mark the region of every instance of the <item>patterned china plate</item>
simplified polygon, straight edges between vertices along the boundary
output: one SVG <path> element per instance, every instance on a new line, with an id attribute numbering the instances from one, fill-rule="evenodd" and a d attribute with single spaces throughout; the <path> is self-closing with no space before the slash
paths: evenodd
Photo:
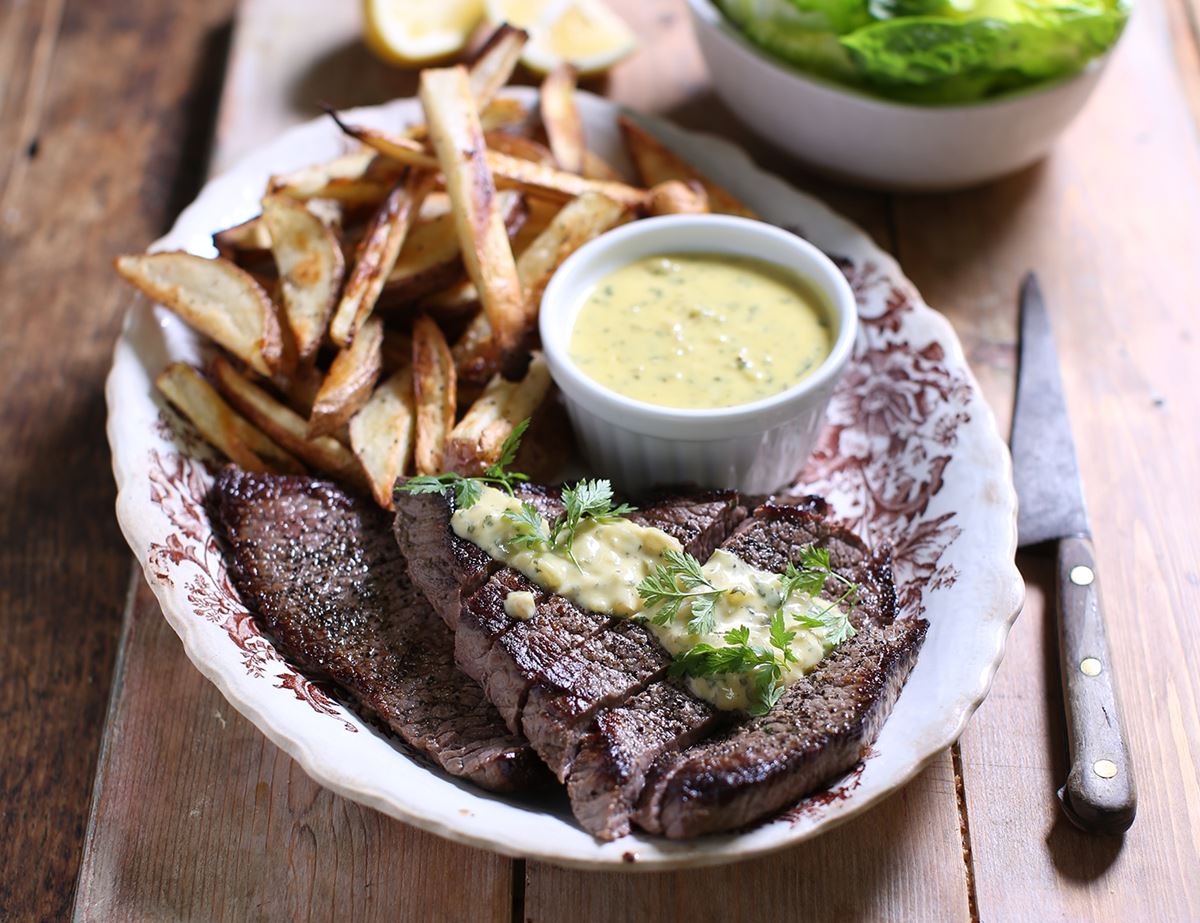
<path id="1" fill-rule="evenodd" d="M 831 405 L 827 429 L 797 488 L 828 497 L 836 514 L 874 545 L 892 544 L 903 612 L 928 618 L 931 626 L 915 670 L 870 755 L 851 775 L 770 821 L 739 833 L 680 843 L 636 834 L 605 845 L 576 826 L 562 796 L 517 799 L 492 796 L 423 765 L 290 666 L 264 637 L 228 581 L 202 500 L 211 481 L 211 453 L 154 392 L 152 379 L 170 360 L 200 361 L 206 350 L 176 317 L 139 299 L 128 314 L 107 383 L 108 429 L 119 493 L 116 509 L 124 534 L 189 658 L 239 711 L 324 786 L 440 836 L 498 852 L 579 867 L 658 869 L 724 863 L 798 843 L 862 812 L 905 784 L 957 737 L 988 690 L 1022 599 L 1023 586 L 1014 564 L 1016 499 L 1011 484 L 1009 456 L 948 321 L 926 306 L 894 262 L 861 231 L 817 201 L 758 169 L 740 150 L 723 141 L 643 118 L 645 126 L 771 221 L 807 237 L 838 261 L 857 295 L 862 324 L 856 355 Z M 338 155 L 347 144 L 330 120 L 321 119 L 292 129 L 207 185 L 154 249 L 181 249 L 212 256 L 211 232 L 256 215 L 267 176 Z M 627 168 L 612 103 L 582 93 L 580 103 L 591 145 L 620 168 Z M 421 118 L 419 104 L 410 99 L 352 113 L 355 121 L 393 129 Z M 517 89 L 512 94 L 532 104 L 534 90 Z"/>

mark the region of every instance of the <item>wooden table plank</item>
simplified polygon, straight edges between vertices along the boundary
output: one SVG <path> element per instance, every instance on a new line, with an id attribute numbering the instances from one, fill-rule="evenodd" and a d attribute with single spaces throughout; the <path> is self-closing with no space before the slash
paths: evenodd
<path id="1" fill-rule="evenodd" d="M 489 853 L 458 846 L 327 792 L 234 710 L 183 656 L 180 644 L 139 575 L 137 594 L 122 646 L 123 655 L 97 776 L 96 794 L 79 883 L 76 919 L 91 921 L 191 920 L 222 921 L 341 918 L 358 921 L 409 919 L 507 921 L 511 918 L 512 863 Z"/>
<path id="2" fill-rule="evenodd" d="M 1200 357 L 1196 345 L 1196 299 L 1200 289 L 1200 150 L 1162 0 L 1143 0 L 1093 102 L 1043 166 L 984 189 L 952 196 L 904 198 L 897 201 L 896 222 L 901 262 L 925 295 L 951 317 L 1005 425 L 1011 404 L 1017 284 L 1024 271 L 1035 267 L 1044 283 L 1058 339 L 1081 467 L 1090 503 L 1109 626 L 1140 790 L 1139 818 L 1125 840 L 1086 838 L 1061 817 L 1052 792 L 1066 777 L 1066 761 L 1054 622 L 1043 606 L 1054 585 L 1047 561 L 1021 556 L 1031 593 L 993 690 L 961 741 L 981 919 L 1200 919 L 1200 789 L 1195 776 L 1200 751 L 1195 614 L 1200 607 L 1195 481 L 1200 469 Z"/>
<path id="3" fill-rule="evenodd" d="M 666 920 L 814 920 L 965 921 L 971 919 L 961 840 L 945 828 L 957 823 L 954 777 L 948 751 L 906 788 L 870 813 L 796 848 L 761 859 L 724 867 L 671 873 L 601 874 L 559 869 L 539 863 L 529 864 L 525 892 L 525 919 L 538 923 L 575 919 L 608 923 L 653 923 Z"/>
<path id="4" fill-rule="evenodd" d="M 6 919 L 62 919 L 69 913 L 129 571 L 129 555 L 112 514 L 115 495 L 104 431 L 103 380 L 128 294 L 110 270 L 115 251 L 142 247 L 174 216 L 177 178 L 188 171 L 188 94 L 206 92 L 205 35 L 227 15 L 230 0 L 175 9 L 155 2 L 28 0 L 0 5 L 0 420 L 0 684 L 2 830 L 0 841 L 0 915 Z"/>

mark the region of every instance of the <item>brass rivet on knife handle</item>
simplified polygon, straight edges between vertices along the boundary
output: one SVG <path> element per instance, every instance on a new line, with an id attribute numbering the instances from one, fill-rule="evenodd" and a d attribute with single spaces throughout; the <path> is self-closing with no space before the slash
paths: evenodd
<path id="1" fill-rule="evenodd" d="M 1129 829 L 1136 811 L 1136 795 L 1128 744 L 1123 734 L 1113 672 L 1101 667 L 1111 659 L 1104 629 L 1102 603 L 1091 541 L 1083 537 L 1067 537 L 1058 542 L 1058 598 L 1062 676 L 1069 739 L 1071 767 L 1066 784 L 1060 792 L 1069 817 L 1087 832 L 1117 834 Z"/>

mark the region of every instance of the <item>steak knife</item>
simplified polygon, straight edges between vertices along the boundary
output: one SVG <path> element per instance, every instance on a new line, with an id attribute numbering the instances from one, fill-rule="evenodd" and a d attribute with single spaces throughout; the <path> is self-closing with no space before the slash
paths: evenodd
<path id="1" fill-rule="evenodd" d="M 1015 485 L 1019 501 L 1018 529 L 1020 547 L 1054 542 L 1057 556 L 1057 604 L 1060 661 L 1071 769 L 1058 795 L 1067 816 L 1080 828 L 1091 833 L 1118 834 L 1130 828 L 1136 812 L 1136 791 L 1128 743 L 1123 727 L 1104 624 L 1104 612 L 1088 519 L 1051 326 L 1037 279 L 1031 272 L 1022 283 L 1020 298 L 1020 353 L 1016 400 L 1011 437 Z"/>

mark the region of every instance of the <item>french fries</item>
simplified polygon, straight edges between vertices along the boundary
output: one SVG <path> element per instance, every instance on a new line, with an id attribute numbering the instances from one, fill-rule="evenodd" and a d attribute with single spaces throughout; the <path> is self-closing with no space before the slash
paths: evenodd
<path id="1" fill-rule="evenodd" d="M 196 330 L 208 336 L 262 375 L 267 376 L 282 369 L 284 356 L 282 334 L 271 298 L 249 273 L 223 258 L 207 259 L 183 252 L 166 252 L 144 255 L 124 255 L 116 259 L 115 266 L 118 273 L 150 298 L 170 309 Z"/>
<path id="2" fill-rule="evenodd" d="M 504 22 L 497 28 L 482 47 L 470 67 L 468 79 L 471 93 L 479 110 L 485 110 L 494 100 L 498 92 L 510 79 L 519 61 L 521 53 L 528 40 L 527 33 Z"/>
<path id="3" fill-rule="evenodd" d="M 421 216 L 412 228 L 387 280 L 382 297 L 388 304 L 415 299 L 447 287 L 459 279 L 463 272 L 459 239 L 454 215 L 448 198 L 443 195 L 437 200 L 432 193 L 426 200 L 426 206 L 436 201 L 436 207 L 428 209 L 423 206 Z M 509 189 L 498 194 L 499 208 L 510 234 L 524 223 L 524 208 L 521 195 Z"/>
<path id="4" fill-rule="evenodd" d="M 573 67 L 564 63 L 555 68 L 542 83 L 539 96 L 541 117 L 554 158 L 560 168 L 570 173 L 583 174 L 585 165 L 585 145 L 583 125 L 574 98 L 577 76 Z"/>
<path id="5" fill-rule="evenodd" d="M 571 449 L 570 427 L 541 353 L 529 353 L 544 288 L 569 254 L 614 226 L 643 216 L 718 211 L 749 215 L 749 210 L 634 122 L 621 119 L 621 131 L 643 187 L 629 183 L 587 144 L 574 71 L 563 65 L 544 78 L 538 107 L 545 145 L 525 105 L 499 93 L 514 73 L 527 39 L 525 32 L 502 25 L 470 66 L 425 70 L 419 94 L 426 121 L 393 133 L 346 124 L 331 110 L 336 125 L 363 145 L 331 160 L 271 177 L 262 199 L 262 214 L 212 235 L 220 257 L 212 261 L 181 252 L 119 257 L 116 271 L 222 348 L 205 372 L 173 362 L 155 379 L 158 389 L 219 453 L 248 471 L 317 472 L 369 492 L 380 506 L 392 509 L 394 484 L 399 477 L 452 470 L 472 476 L 488 469 L 517 425 L 530 419 L 516 467 L 552 479 Z"/>
<path id="6" fill-rule="evenodd" d="M 645 209 L 648 215 L 655 216 L 674 214 L 704 213 L 708 211 L 708 197 L 702 186 L 696 181 L 685 182 L 678 180 L 669 180 L 655 185 L 649 191 Z"/>
<path id="7" fill-rule="evenodd" d="M 521 329 L 522 293 L 505 225 L 499 210 L 494 184 L 486 160 L 486 148 L 466 72 L 462 67 L 425 70 L 421 75 L 420 95 L 431 137 L 453 206 L 465 269 L 479 292 L 480 301 L 488 317 L 497 348 L 503 350 L 512 348 Z M 418 430 L 418 465 L 421 461 L 421 438 Z M 417 392 L 419 406 L 421 390 L 418 382 Z"/>
<path id="8" fill-rule="evenodd" d="M 218 389 L 231 404 L 279 445 L 312 467 L 354 484 L 362 484 L 363 476 L 356 457 L 340 442 L 328 435 L 310 439 L 307 434 L 307 421 L 290 408 L 280 403 L 267 392 L 240 373 L 223 356 L 217 356 L 212 360 L 210 371 Z"/>
<path id="9" fill-rule="evenodd" d="M 432 177 L 412 170 L 406 182 L 397 184 L 376 213 L 357 251 L 355 265 L 347 281 L 329 328 L 330 339 L 338 346 L 347 346 L 372 310 L 392 269 L 423 198 L 432 185 Z"/>
<path id="10" fill-rule="evenodd" d="M 557 213 L 546 228 L 525 250 L 517 262 L 518 276 L 524 294 L 522 330 L 527 331 L 533 327 L 544 289 L 552 275 L 567 257 L 585 243 L 622 221 L 627 214 L 627 208 L 601 195 L 590 193 L 574 199 Z M 454 354 L 459 374 L 467 380 L 478 383 L 485 381 L 503 365 L 503 356 L 490 349 L 489 318 L 480 313 L 455 345 Z"/>
<path id="11" fill-rule="evenodd" d="M 156 387 L 180 413 L 194 425 L 202 437 L 237 465 L 250 471 L 272 471 L 298 474 L 304 470 L 299 462 L 232 409 L 202 375 L 188 364 L 176 362 L 168 366 L 155 380 Z"/>
<path id="12" fill-rule="evenodd" d="M 503 443 L 521 421 L 531 417 L 546 397 L 552 382 L 545 359 L 540 352 L 534 352 L 525 376 L 520 382 L 513 382 L 496 375 L 451 432 L 446 443 L 444 464 L 446 469 L 468 475 L 478 475 L 498 459 Z"/>
<path id="13" fill-rule="evenodd" d="M 533 139 L 509 132 L 485 132 L 485 143 L 490 151 L 499 152 L 520 159 L 552 167 L 558 164 L 551 150 Z"/>
<path id="14" fill-rule="evenodd" d="M 337 301 L 345 270 L 343 253 L 336 235 L 301 202 L 281 193 L 273 193 L 263 198 L 261 219 L 268 232 L 269 243 L 280 277 L 280 292 L 287 322 L 294 340 L 299 361 L 307 364 L 312 360 L 324 337 L 330 315 Z"/>
<path id="15" fill-rule="evenodd" d="M 618 120 L 632 159 L 642 182 L 649 187 L 669 180 L 696 181 L 703 187 L 707 196 L 709 208 L 715 212 L 754 218 L 758 217 L 728 191 L 703 175 L 647 131 L 628 118 L 621 116 Z"/>
<path id="16" fill-rule="evenodd" d="M 239 256 L 253 255 L 260 256 L 270 249 L 271 241 L 267 227 L 261 216 L 257 216 L 241 223 L 217 232 L 213 236 L 213 242 L 220 256 L 236 262 Z"/>
<path id="17" fill-rule="evenodd" d="M 349 425 L 350 444 L 364 471 L 372 493 L 377 503 L 387 509 L 394 509 L 393 488 L 398 477 L 403 474 L 412 458 L 415 432 L 415 418 L 412 369 L 406 365 L 382 383 L 365 404 L 351 419 Z"/>
<path id="18" fill-rule="evenodd" d="M 403 171 L 400 165 L 379 156 L 368 147 L 345 154 L 331 161 L 306 167 L 271 179 L 267 192 L 282 194 L 298 200 L 323 199 L 337 200 L 347 206 L 371 206 L 382 202 L 400 179 Z"/>
<path id="19" fill-rule="evenodd" d="M 430 474 L 442 471 L 445 443 L 454 422 L 457 400 L 456 375 L 452 356 L 443 334 L 434 321 L 427 316 L 417 318 L 413 328 L 413 384 L 415 407 L 415 463 L 418 474 Z"/>
<path id="20" fill-rule="evenodd" d="M 638 208 L 643 204 L 646 191 L 622 182 L 590 179 L 553 168 L 523 160 L 495 151 L 487 151 L 483 158 L 497 186 L 520 189 L 533 195 L 565 201 L 588 192 L 598 192 L 631 208 Z M 398 162 L 425 169 L 438 169 L 438 159 L 421 143 L 366 127 L 349 125 L 331 113 L 344 132 Z"/>
<path id="21" fill-rule="evenodd" d="M 328 373 L 313 401 L 308 424 L 308 438 L 313 438 L 334 433 L 347 423 L 352 415 L 362 407 L 370 396 L 382 369 L 383 321 L 372 317 L 365 322 L 349 346 L 341 350 L 333 360 Z"/>

